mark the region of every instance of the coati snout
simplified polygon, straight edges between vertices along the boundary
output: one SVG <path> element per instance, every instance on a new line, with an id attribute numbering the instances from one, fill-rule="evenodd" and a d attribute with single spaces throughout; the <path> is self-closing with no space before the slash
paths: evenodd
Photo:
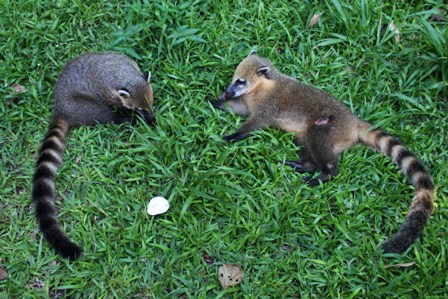
<path id="1" fill-rule="evenodd" d="M 248 84 L 245 79 L 238 78 L 236 79 L 235 79 L 219 97 L 220 100 L 224 100 L 229 99 L 236 98 L 248 92 Z"/>
<path id="2" fill-rule="evenodd" d="M 129 90 L 123 88 L 118 90 L 118 92 L 122 106 L 127 109 L 132 110 L 145 120 L 149 124 L 154 126 L 156 119 L 153 112 L 152 105 L 153 92 L 148 79 L 148 86 L 146 92 L 146 94 L 140 95 L 136 97 L 132 97 Z M 150 76 L 147 77 L 150 78 Z"/>

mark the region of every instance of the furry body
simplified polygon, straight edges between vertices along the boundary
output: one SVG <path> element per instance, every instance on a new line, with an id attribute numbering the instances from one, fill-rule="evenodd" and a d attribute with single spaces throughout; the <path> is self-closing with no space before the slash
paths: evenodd
<path id="1" fill-rule="evenodd" d="M 410 210 L 403 225 L 397 234 L 382 247 L 384 252 L 402 253 L 419 237 L 433 210 L 434 185 L 431 177 L 420 160 L 405 147 L 397 138 L 377 129 L 373 129 L 371 125 L 355 116 L 345 105 L 329 94 L 300 82 L 277 71 L 270 61 L 253 52 L 237 66 L 232 82 L 220 97 L 220 101 L 212 102 L 213 106 L 225 111 L 229 109 L 239 115 L 248 116 L 244 124 L 234 133 L 224 137 L 228 141 L 245 139 L 251 131 L 268 127 L 273 127 L 296 133 L 295 142 L 300 148 L 298 161 L 288 161 L 287 163 L 298 171 L 310 173 L 319 172 L 317 178 L 305 177 L 303 181 L 310 185 L 315 185 L 329 180 L 338 173 L 337 156 L 346 149 L 361 143 L 390 157 L 400 168 L 415 188 L 415 193 Z"/>
<path id="2" fill-rule="evenodd" d="M 131 117 L 118 114 L 110 106 L 126 110 L 132 110 L 139 114 L 150 123 L 155 121 L 151 107 L 153 100 L 152 88 L 140 71 L 136 63 L 127 57 L 117 53 L 107 52 L 105 53 L 88 53 L 74 59 L 65 66 L 58 80 L 55 91 L 55 97 L 52 120 L 47 134 L 41 146 L 33 180 L 32 197 L 38 224 L 45 238 L 57 252 L 64 257 L 72 260 L 81 257 L 81 248 L 70 240 L 62 230 L 56 218 L 56 212 L 54 204 L 56 171 L 61 164 L 70 129 L 82 125 L 92 126 L 98 123 L 120 123 L 134 121 Z"/>

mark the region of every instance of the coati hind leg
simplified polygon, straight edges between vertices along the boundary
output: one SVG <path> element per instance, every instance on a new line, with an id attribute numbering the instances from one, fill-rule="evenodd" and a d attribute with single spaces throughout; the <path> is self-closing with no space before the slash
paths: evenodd
<path id="1" fill-rule="evenodd" d="M 338 173 L 339 169 L 337 162 L 337 155 L 333 149 L 333 144 L 331 136 L 331 126 L 313 126 L 307 133 L 305 137 L 305 145 L 309 154 L 317 169 L 321 173 L 316 177 L 305 177 L 302 181 L 310 186 L 317 185 L 321 182 L 324 183 L 328 181 Z"/>
<path id="2" fill-rule="evenodd" d="M 312 155 L 305 145 L 304 136 L 303 134 L 298 134 L 294 142 L 296 146 L 301 147 L 299 151 L 299 161 L 286 161 L 286 164 L 292 167 L 300 173 L 312 173 L 316 172 L 317 168 L 316 164 Z M 315 120 L 313 126 L 318 130 L 324 129 L 329 130 L 328 126 L 327 126 L 330 120 L 331 116 L 329 117 L 321 117 Z M 311 132 L 311 135 L 316 134 L 316 130 L 315 128 L 315 133 Z M 319 127 L 324 126 L 323 128 Z"/>
<path id="3" fill-rule="evenodd" d="M 310 152 L 308 150 L 305 146 L 299 144 L 302 148 L 300 149 L 298 153 L 299 157 L 299 161 L 291 161 L 289 160 L 285 162 L 285 164 L 290 166 L 295 170 L 300 173 L 314 173 L 317 169 L 316 164 L 315 164 Z"/>

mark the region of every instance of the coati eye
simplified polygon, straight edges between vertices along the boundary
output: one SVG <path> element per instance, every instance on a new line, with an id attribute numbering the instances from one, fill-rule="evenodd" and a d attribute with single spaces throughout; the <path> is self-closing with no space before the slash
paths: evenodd
<path id="1" fill-rule="evenodd" d="M 246 80 L 239 78 L 235 81 L 236 86 L 237 85 L 242 85 L 246 84 Z"/>

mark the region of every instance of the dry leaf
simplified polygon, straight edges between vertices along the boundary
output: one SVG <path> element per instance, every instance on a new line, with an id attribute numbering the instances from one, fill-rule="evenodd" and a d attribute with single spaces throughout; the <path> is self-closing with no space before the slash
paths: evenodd
<path id="1" fill-rule="evenodd" d="M 244 272 L 241 266 L 237 264 L 223 264 L 219 269 L 219 278 L 221 285 L 224 289 L 237 285 L 242 281 L 244 274 Z"/>
<path id="2" fill-rule="evenodd" d="M 0 281 L 5 280 L 8 275 L 7 271 L 6 270 L 3 266 L 0 266 Z M 0 259 L 0 264 L 2 261 L 2 259 Z"/>
<path id="3" fill-rule="evenodd" d="M 17 83 L 13 83 L 15 84 L 12 84 L 12 86 L 14 90 L 14 94 L 18 94 L 27 92 L 26 91 L 26 88 L 23 86 Z"/>
<path id="4" fill-rule="evenodd" d="M 446 22 L 446 18 L 444 16 L 437 14 L 433 14 L 430 19 L 431 22 L 435 21 L 438 22 Z"/>
<path id="5" fill-rule="evenodd" d="M 45 285 L 44 281 L 36 277 L 35 276 L 35 280 L 33 284 L 32 285 L 33 288 L 36 288 L 41 289 L 45 287 Z"/>
<path id="6" fill-rule="evenodd" d="M 384 267 L 385 269 L 393 267 L 398 267 L 405 268 L 410 267 L 416 264 L 415 262 L 411 262 L 407 263 L 402 263 L 389 265 L 385 265 Z"/>
<path id="7" fill-rule="evenodd" d="M 395 34 L 395 39 L 396 43 L 399 43 L 400 39 L 400 31 L 395 25 L 393 21 L 392 21 L 389 26 L 389 30 Z"/>
<path id="8" fill-rule="evenodd" d="M 310 21 L 308 25 L 308 28 L 314 26 L 319 20 L 323 13 L 324 12 L 322 12 L 318 14 L 314 14 Z"/>
<path id="9" fill-rule="evenodd" d="M 293 250 L 291 246 L 287 244 L 284 244 L 281 248 L 282 251 L 291 252 Z"/>
<path id="10" fill-rule="evenodd" d="M 205 252 L 204 251 L 202 256 L 204 261 L 208 264 L 212 264 L 214 263 L 214 259 L 211 257 Z"/>

